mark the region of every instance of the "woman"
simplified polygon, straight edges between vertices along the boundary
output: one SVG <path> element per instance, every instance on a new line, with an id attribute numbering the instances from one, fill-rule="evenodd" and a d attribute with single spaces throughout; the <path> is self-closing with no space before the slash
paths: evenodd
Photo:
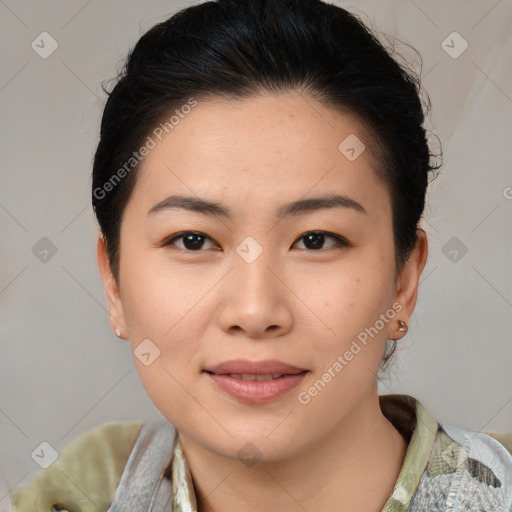
<path id="1" fill-rule="evenodd" d="M 339 7 L 313 0 L 222 0 L 189 7 L 154 27 L 139 40 L 105 106 L 93 169 L 92 202 L 101 229 L 97 247 L 99 268 L 109 304 L 111 324 L 117 336 L 130 342 L 142 385 L 167 422 L 143 424 L 123 423 L 104 424 L 81 438 L 53 466 L 43 471 L 33 491 L 20 491 L 13 501 L 18 511 L 30 503 L 39 510 L 79 510 L 318 511 L 413 511 L 512 510 L 512 457 L 499 442 L 485 434 L 439 424 L 415 398 L 405 395 L 377 395 L 377 375 L 390 362 L 397 341 L 404 336 L 416 303 L 419 279 L 427 258 L 427 236 L 420 226 L 429 174 L 437 171 L 427 144 L 418 77 L 398 64 L 359 19 Z M 64 482 L 72 480 L 80 492 Z"/>

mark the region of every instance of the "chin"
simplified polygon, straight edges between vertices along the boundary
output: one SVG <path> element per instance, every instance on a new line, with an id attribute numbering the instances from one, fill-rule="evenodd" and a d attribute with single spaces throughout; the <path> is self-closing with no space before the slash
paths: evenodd
<path id="1" fill-rule="evenodd" d="M 292 439 L 297 439 L 297 435 L 290 435 L 290 433 L 284 432 L 279 435 L 276 430 L 272 431 L 267 422 L 264 429 L 248 429 L 247 426 L 239 431 L 227 428 L 233 437 L 223 437 L 221 442 L 217 436 L 213 439 L 204 439 L 204 441 L 211 451 L 213 451 L 223 456 L 238 460 L 249 468 L 257 462 L 279 462 L 295 455 L 300 447 Z"/>

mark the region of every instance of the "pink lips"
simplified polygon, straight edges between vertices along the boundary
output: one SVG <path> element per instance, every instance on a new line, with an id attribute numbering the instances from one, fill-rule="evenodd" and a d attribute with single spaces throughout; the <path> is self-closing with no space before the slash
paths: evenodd
<path id="1" fill-rule="evenodd" d="M 243 359 L 239 359 L 225 362 L 205 369 L 209 378 L 222 390 L 233 397 L 249 403 L 264 403 L 274 399 L 289 391 L 300 383 L 306 374 L 306 370 L 275 360 L 268 360 L 253 362 Z M 243 380 L 228 375 L 230 374 L 281 375 L 280 377 L 270 380 Z"/>

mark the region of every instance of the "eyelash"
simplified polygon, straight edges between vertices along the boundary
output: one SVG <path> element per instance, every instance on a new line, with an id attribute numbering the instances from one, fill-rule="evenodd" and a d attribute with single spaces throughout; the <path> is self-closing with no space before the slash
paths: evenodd
<path id="1" fill-rule="evenodd" d="M 300 240 L 311 234 L 323 235 L 336 241 L 335 246 L 341 248 L 349 247 L 352 245 L 343 238 L 330 232 L 317 230 L 313 230 L 305 233 L 295 240 L 294 245 Z M 163 241 L 160 247 L 171 247 L 175 241 L 179 239 L 183 239 L 186 235 L 197 235 L 206 239 L 213 241 L 210 237 L 200 232 L 194 231 L 184 231 L 170 237 Z M 191 253 L 196 252 L 202 252 L 202 248 L 196 251 L 175 247 L 176 249 Z M 314 249 L 302 249 L 309 252 L 322 252 L 327 249 L 312 250 Z"/>

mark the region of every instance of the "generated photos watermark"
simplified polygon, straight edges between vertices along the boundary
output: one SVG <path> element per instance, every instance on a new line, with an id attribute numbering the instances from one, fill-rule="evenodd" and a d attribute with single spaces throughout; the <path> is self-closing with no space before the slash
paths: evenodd
<path id="1" fill-rule="evenodd" d="M 381 313 L 379 317 L 371 327 L 367 327 L 357 335 L 356 339 L 353 340 L 349 348 L 342 355 L 338 355 L 336 359 L 327 369 L 320 378 L 305 391 L 301 391 L 297 397 L 300 404 L 306 405 L 336 377 L 354 358 L 368 344 L 369 338 L 373 339 L 403 308 L 402 303 L 396 302 L 385 313 Z"/>
<path id="2" fill-rule="evenodd" d="M 179 124 L 180 120 L 185 118 L 198 103 L 194 98 L 189 98 L 186 104 L 182 105 L 180 109 L 176 109 L 173 115 L 168 118 L 168 120 L 158 125 L 147 138 L 145 142 L 138 150 L 133 152 L 131 157 L 100 187 L 96 187 L 93 192 L 94 197 L 99 200 L 104 199 L 108 193 L 112 191 L 129 173 L 133 169 L 141 162 L 143 158 L 149 154 L 150 150 L 156 148 L 157 140 L 161 141 L 164 135 L 169 133 Z"/>

